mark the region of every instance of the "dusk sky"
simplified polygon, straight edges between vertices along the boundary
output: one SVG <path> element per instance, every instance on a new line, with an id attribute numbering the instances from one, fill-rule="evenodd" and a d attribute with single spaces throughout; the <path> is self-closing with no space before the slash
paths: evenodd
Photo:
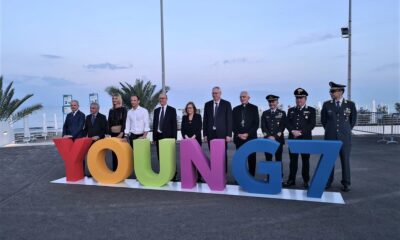
<path id="1" fill-rule="evenodd" d="M 247 89 L 252 97 L 251 101 L 266 109 L 265 95 L 270 94 L 279 95 L 284 106 L 294 103 L 293 92 L 296 87 L 304 87 L 309 93 L 309 105 L 315 105 L 328 99 L 329 81 L 347 84 L 347 39 L 341 38 L 340 28 L 348 25 L 348 0 L 323 1 L 317 0 L 212 0 L 164 0 L 165 53 L 167 85 L 171 87 L 169 94 L 169 104 L 181 109 L 187 101 L 193 100 L 201 109 L 207 100 L 211 99 L 211 88 L 216 85 L 221 86 L 224 98 L 231 101 L 233 106 L 239 104 L 239 92 Z M 57 0 L 1 0 L 1 58 L 0 71 L 7 83 L 14 81 L 17 96 L 35 93 L 29 103 L 41 102 L 46 107 L 57 107 L 62 105 L 62 94 L 71 94 L 79 101 L 87 113 L 88 95 L 93 92 L 99 93 L 102 112 L 107 113 L 112 101 L 104 90 L 109 85 L 117 86 L 119 81 L 133 83 L 136 78 L 150 80 L 161 88 L 160 23 L 159 0 L 136 1 L 132 0 Z M 388 104 L 392 110 L 394 102 L 400 101 L 399 46 L 399 0 L 353 0 L 353 99 L 360 107 L 369 104 L 374 100 Z"/>

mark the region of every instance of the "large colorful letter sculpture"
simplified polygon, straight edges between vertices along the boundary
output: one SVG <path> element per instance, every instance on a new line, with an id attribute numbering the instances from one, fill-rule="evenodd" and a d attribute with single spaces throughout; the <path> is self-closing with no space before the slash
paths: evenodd
<path id="1" fill-rule="evenodd" d="M 108 184 L 113 184 L 118 183 L 124 180 L 131 175 L 133 168 L 132 149 L 127 142 L 123 142 L 117 138 L 108 138 L 96 141 L 89 150 L 87 159 L 88 163 L 88 168 L 94 179 L 101 183 Z M 117 156 L 118 162 L 118 166 L 115 172 L 111 170 L 107 167 L 106 162 L 105 155 L 107 150 L 112 150 Z"/>
<path id="2" fill-rule="evenodd" d="M 175 139 L 164 139 L 159 141 L 160 165 L 160 170 L 158 174 L 153 171 L 151 165 L 151 160 L 150 141 L 147 139 L 138 139 L 133 141 L 134 149 L 134 158 L 135 174 L 138 180 L 141 184 L 145 186 L 160 187 L 166 184 L 173 178 L 176 171 L 176 148 Z"/>
<path id="3" fill-rule="evenodd" d="M 236 152 L 233 158 L 232 167 L 232 172 L 236 180 L 239 184 L 244 190 L 252 193 L 273 194 L 277 194 L 281 192 L 281 184 L 282 180 L 281 169 L 281 162 L 261 162 L 257 163 L 256 168 L 256 173 L 263 174 L 267 174 L 269 177 L 269 182 L 267 183 L 264 181 L 259 180 L 250 175 L 247 169 L 247 157 L 251 154 L 255 152 L 265 152 L 269 153 L 274 154 L 279 146 L 278 142 L 267 139 L 255 139 L 246 143 L 239 148 Z"/>
<path id="4" fill-rule="evenodd" d="M 81 138 L 74 141 L 69 138 L 54 138 L 53 141 L 59 153 L 65 164 L 66 176 L 67 181 L 77 181 L 83 179 L 84 177 L 83 161 L 87 152 L 90 147 L 92 142 L 92 138 Z"/>
<path id="5" fill-rule="evenodd" d="M 211 190 L 222 191 L 226 185 L 225 178 L 226 180 L 225 159 L 225 141 L 222 139 L 216 139 L 211 141 L 210 161 L 208 160 L 197 141 L 194 139 L 186 139 L 181 141 L 180 146 L 181 181 L 182 185 L 182 188 L 192 188 L 196 185 L 197 177 L 196 167 Z"/>
<path id="6" fill-rule="evenodd" d="M 313 140 L 288 140 L 288 145 L 291 152 L 295 153 L 299 153 L 320 154 L 322 155 L 318 163 L 314 174 L 311 180 L 309 190 L 308 188 L 307 195 L 308 197 L 321 198 L 322 195 L 331 172 L 334 167 L 335 162 L 340 150 L 342 143 L 341 141 Z"/>

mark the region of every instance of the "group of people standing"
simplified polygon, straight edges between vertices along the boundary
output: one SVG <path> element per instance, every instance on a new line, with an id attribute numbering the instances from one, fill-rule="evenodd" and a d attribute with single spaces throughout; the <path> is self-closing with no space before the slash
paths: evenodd
<path id="1" fill-rule="evenodd" d="M 195 139 L 201 146 L 204 139 L 210 148 L 210 141 L 214 139 L 224 139 L 226 143 L 233 141 L 237 149 L 247 142 L 258 137 L 257 132 L 261 123 L 261 128 L 264 138 L 276 141 L 280 144 L 274 155 L 265 152 L 265 160 L 270 161 L 282 161 L 283 146 L 285 142 L 285 129 L 289 131 L 288 139 L 312 140 L 312 131 L 316 124 L 316 109 L 306 104 L 308 93 L 304 88 L 296 88 L 294 92 L 296 106 L 288 109 L 287 113 L 279 108 L 279 96 L 271 95 L 265 96 L 270 108 L 263 112 L 260 119 L 257 106 L 250 103 L 250 97 L 247 91 L 241 91 L 240 96 L 240 104 L 232 109 L 231 103 L 221 98 L 221 91 L 220 87 L 213 87 L 212 92 L 212 100 L 205 103 L 203 117 L 198 112 L 194 102 L 188 102 L 185 107 L 185 114 L 182 118 L 181 125 L 181 134 L 183 139 Z M 140 138 L 146 138 L 150 130 L 149 123 L 150 119 L 148 110 L 140 106 L 140 97 L 135 95 L 130 98 L 132 107 L 128 110 L 122 106 L 122 98 L 118 93 L 112 96 L 113 107 L 109 110 L 108 119 L 100 113 L 98 103 L 92 103 L 90 107 L 90 115 L 86 116 L 79 110 L 79 103 L 75 99 L 71 104 L 72 112 L 67 115 L 63 129 L 63 136 L 75 139 L 81 137 L 90 137 L 95 141 L 108 135 L 127 141 L 133 147 L 133 140 Z M 331 100 L 324 102 L 321 112 L 321 121 L 325 131 L 325 140 L 339 140 L 344 142 L 340 152 L 342 171 L 342 190 L 346 192 L 350 190 L 350 165 L 351 131 L 356 122 L 357 113 L 354 103 L 342 97 L 346 86 L 330 82 L 330 90 Z M 155 109 L 153 114 L 152 137 L 157 149 L 157 155 L 159 159 L 159 140 L 167 138 L 177 138 L 177 114 L 175 108 L 167 104 L 168 96 L 163 92 L 159 97 L 159 107 Z M 299 154 L 289 152 L 290 162 L 289 178 L 282 185 L 289 187 L 296 184 Z M 304 188 L 308 188 L 310 179 L 309 170 L 310 154 L 300 154 L 302 161 L 302 175 Z M 250 174 L 255 176 L 256 162 L 256 152 L 248 156 L 248 169 Z M 326 187 L 330 188 L 333 181 L 333 170 Z M 117 168 L 117 159 L 113 154 L 113 171 Z M 227 153 L 225 164 L 227 171 Z M 175 175 L 173 181 L 177 180 Z M 228 148 L 226 144 L 226 152 Z"/>

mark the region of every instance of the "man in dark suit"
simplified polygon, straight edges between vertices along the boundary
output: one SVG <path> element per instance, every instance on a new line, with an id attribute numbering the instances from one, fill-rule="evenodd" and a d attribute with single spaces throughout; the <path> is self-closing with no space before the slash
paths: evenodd
<path id="1" fill-rule="evenodd" d="M 106 118 L 104 114 L 99 113 L 99 104 L 95 103 L 91 103 L 90 108 L 90 112 L 91 114 L 87 116 L 85 121 L 84 136 L 85 136 L 92 138 L 95 142 L 96 140 L 104 138 L 108 131 L 108 123 Z"/>
<path id="2" fill-rule="evenodd" d="M 259 127 L 259 118 L 258 107 L 250 103 L 249 102 L 250 97 L 247 91 L 242 91 L 240 94 L 240 98 L 241 104 L 235 107 L 232 112 L 233 118 L 233 124 L 234 142 L 236 146 L 236 149 L 240 148 L 243 144 L 253 139 L 257 139 L 257 131 Z M 251 175 L 255 176 L 256 162 L 256 153 L 252 153 L 248 158 L 248 165 L 249 171 Z"/>
<path id="3" fill-rule="evenodd" d="M 297 88 L 294 92 L 296 99 L 296 106 L 291 108 L 288 110 L 286 126 L 289 132 L 289 139 L 312 140 L 312 130 L 316 124 L 316 112 L 315 108 L 307 106 L 306 103 L 308 94 L 307 91 L 302 88 Z M 291 153 L 289 149 L 290 161 L 290 173 L 288 181 L 283 186 L 291 186 L 295 185 L 297 171 L 298 165 L 298 158 L 299 154 Z M 308 188 L 310 179 L 309 172 L 309 162 L 310 154 L 301 154 L 302 162 L 302 173 L 304 188 Z"/>
<path id="4" fill-rule="evenodd" d="M 62 136 L 65 138 L 72 138 L 73 140 L 84 137 L 85 114 L 80 111 L 79 108 L 79 102 L 76 100 L 72 100 L 71 103 L 71 111 L 66 117 L 63 127 L 63 131 Z"/>
<path id="5" fill-rule="evenodd" d="M 282 162 L 282 158 L 283 146 L 285 142 L 284 138 L 284 134 L 286 118 L 286 112 L 278 108 L 279 101 L 278 103 L 279 96 L 269 95 L 265 97 L 268 102 L 270 109 L 263 112 L 261 119 L 261 126 L 264 137 L 271 140 L 279 142 L 279 147 L 275 153 L 275 160 L 281 162 Z M 273 155 L 269 153 L 265 153 L 265 157 L 267 161 L 272 161 Z M 282 169 L 282 177 L 283 175 L 283 167 Z"/>
<path id="6" fill-rule="evenodd" d="M 224 139 L 226 142 L 226 154 L 225 167 L 227 172 L 227 143 L 231 141 L 232 131 L 232 108 L 230 102 L 225 100 L 221 99 L 221 89 L 218 87 L 214 87 L 212 90 L 212 94 L 213 100 L 206 103 L 204 107 L 203 128 L 203 134 L 204 138 L 208 143 L 210 149 L 210 141 L 214 139 Z"/>
<path id="7" fill-rule="evenodd" d="M 160 106 L 154 110 L 153 119 L 153 140 L 156 144 L 157 152 L 158 160 L 159 158 L 159 140 L 167 138 L 172 138 L 177 139 L 177 114 L 175 108 L 167 105 L 167 101 L 168 99 L 166 94 L 163 93 L 159 95 L 159 102 Z M 176 181 L 176 172 L 173 180 Z"/>
<path id="8" fill-rule="evenodd" d="M 343 96 L 345 85 L 337 84 L 333 82 L 330 82 L 330 92 L 332 100 L 326 101 L 323 105 L 321 112 L 321 122 L 325 130 L 325 134 L 324 139 L 329 140 L 340 140 L 343 144 L 340 151 L 340 156 L 342 171 L 342 180 L 341 182 L 343 186 L 341 190 L 345 192 L 350 191 L 351 178 L 350 175 L 350 163 L 351 141 L 351 132 L 357 121 L 357 111 L 354 102 L 344 99 Z M 333 170 L 327 184 L 326 188 L 329 189 L 333 181 L 334 175 L 334 168 Z"/>

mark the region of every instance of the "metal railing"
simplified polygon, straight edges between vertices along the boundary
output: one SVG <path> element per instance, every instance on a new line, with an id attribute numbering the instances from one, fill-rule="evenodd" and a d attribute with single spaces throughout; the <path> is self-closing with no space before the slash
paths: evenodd
<path id="1" fill-rule="evenodd" d="M 385 113 L 379 113 L 373 112 L 369 113 L 358 113 L 357 123 L 353 130 L 368 133 L 375 134 L 379 136 L 379 140 L 376 142 L 381 142 L 389 144 L 394 143 L 399 143 L 395 140 L 400 136 L 400 114 L 398 113 L 389 114 Z"/>

